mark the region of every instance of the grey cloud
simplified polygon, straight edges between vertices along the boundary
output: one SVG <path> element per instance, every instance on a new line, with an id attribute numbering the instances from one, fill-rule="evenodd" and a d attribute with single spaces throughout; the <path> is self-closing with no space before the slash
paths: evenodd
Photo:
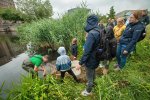
<path id="1" fill-rule="evenodd" d="M 87 4 L 88 8 L 92 9 L 94 11 L 98 11 L 102 14 L 104 14 L 108 13 L 111 6 L 114 6 L 115 10 L 117 13 L 124 10 L 128 10 L 143 9 L 149 9 L 150 11 L 150 0 L 84 0 Z M 65 12 L 70 9 L 80 5 L 82 1 L 80 0 L 50 0 L 51 3 L 53 7 L 54 11 L 54 16 L 52 17 L 57 17 L 58 12 L 59 13 L 61 14 Z"/>

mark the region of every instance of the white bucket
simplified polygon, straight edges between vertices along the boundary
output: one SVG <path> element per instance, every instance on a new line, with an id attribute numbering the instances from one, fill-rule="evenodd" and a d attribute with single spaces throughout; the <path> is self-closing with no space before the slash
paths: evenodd
<path id="1" fill-rule="evenodd" d="M 72 60 L 72 70 L 76 76 L 79 76 L 81 73 L 81 69 L 77 70 L 76 67 L 78 65 L 79 61 L 78 60 L 74 60 L 73 62 Z"/>

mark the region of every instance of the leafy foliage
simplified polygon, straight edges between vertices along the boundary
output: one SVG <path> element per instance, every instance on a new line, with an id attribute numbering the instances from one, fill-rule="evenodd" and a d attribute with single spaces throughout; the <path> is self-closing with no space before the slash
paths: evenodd
<path id="1" fill-rule="evenodd" d="M 25 99 L 33 99 L 40 100 L 38 99 L 44 100 L 42 99 L 53 100 L 119 100 L 149 100 L 150 98 L 150 73 L 149 75 L 150 69 L 149 63 L 150 57 L 150 43 L 149 39 L 150 35 L 150 26 L 146 29 L 148 29 L 146 38 L 142 41 L 137 44 L 137 54 L 132 55 L 128 60 L 126 67 L 121 71 L 119 72 L 114 72 L 113 67 L 112 67 L 115 62 L 114 61 L 111 63 L 111 67 L 109 69 L 110 73 L 109 74 L 105 76 L 97 75 L 96 79 L 95 81 L 97 85 L 94 87 L 93 94 L 92 96 L 86 97 L 81 96 L 80 93 L 85 87 L 85 85 L 80 83 L 80 84 L 75 83 L 72 79 L 68 78 L 65 79 L 65 83 L 61 84 L 59 80 L 54 78 L 53 76 L 47 76 L 46 79 L 31 79 L 30 77 L 26 77 L 22 78 L 22 83 L 11 91 L 10 94 L 10 99 L 24 100 Z"/>
<path id="2" fill-rule="evenodd" d="M 11 20 L 16 21 L 21 21 L 24 19 L 20 16 L 22 16 L 22 13 L 13 8 L 0 8 L 0 18 L 1 16 L 4 20 L 8 20 L 13 21 Z"/>
<path id="3" fill-rule="evenodd" d="M 84 37 L 84 28 L 87 16 L 88 16 L 89 11 L 84 7 L 83 7 L 78 9 L 74 11 L 72 12 L 74 13 L 68 13 L 64 14 L 62 18 L 58 19 L 43 19 L 29 23 L 24 24 L 18 27 L 18 31 L 20 38 L 20 40 L 22 44 L 26 44 L 30 41 L 37 47 L 42 46 L 40 47 L 47 46 L 52 50 L 56 50 L 58 46 L 65 46 L 67 50 L 68 48 L 69 50 L 70 44 L 71 39 L 75 37 L 78 38 L 79 45 L 83 45 Z"/>
<path id="4" fill-rule="evenodd" d="M 25 14 L 23 15 L 25 16 L 21 16 L 27 21 L 28 21 L 44 18 L 48 18 L 52 16 L 53 14 L 53 10 L 50 2 L 48 1 L 50 0 L 17 0 L 16 3 L 17 9 Z"/>
<path id="5" fill-rule="evenodd" d="M 108 17 L 114 19 L 115 17 L 115 11 L 113 5 L 110 9 L 110 11 L 108 15 Z"/>

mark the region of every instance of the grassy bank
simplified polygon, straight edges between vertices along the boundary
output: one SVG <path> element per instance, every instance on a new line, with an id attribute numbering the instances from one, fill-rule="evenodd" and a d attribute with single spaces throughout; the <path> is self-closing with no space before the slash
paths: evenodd
<path id="1" fill-rule="evenodd" d="M 150 100 L 150 73 L 149 75 L 150 69 L 150 63 L 149 65 L 150 57 L 150 25 L 147 29 L 147 35 L 145 39 L 137 44 L 137 54 L 134 54 L 129 58 L 125 68 L 122 71 L 118 72 L 114 72 L 113 69 L 113 65 L 117 61 L 112 61 L 111 64 L 109 74 L 105 76 L 97 75 L 95 82 L 98 84 L 93 88 L 93 93 L 91 96 L 87 97 L 83 97 L 80 95 L 81 91 L 85 89 L 85 83 L 81 83 L 79 84 L 75 83 L 73 79 L 71 78 L 66 78 L 64 83 L 62 85 L 59 80 L 54 77 L 50 75 L 45 78 L 47 79 L 32 79 L 29 77 L 23 77 L 21 81 L 21 85 L 16 86 L 15 85 L 13 90 L 9 92 L 9 96 L 8 99 L 19 100 L 71 100 Z"/>

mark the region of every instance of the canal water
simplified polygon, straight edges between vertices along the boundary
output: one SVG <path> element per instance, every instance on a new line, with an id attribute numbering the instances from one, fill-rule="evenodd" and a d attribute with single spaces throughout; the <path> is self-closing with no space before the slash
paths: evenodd
<path id="1" fill-rule="evenodd" d="M 1 93 L 0 97 L 5 98 L 6 98 L 6 95 L 5 90 L 10 90 L 12 87 L 12 83 L 17 84 L 21 83 L 20 82 L 20 79 L 22 75 L 28 75 L 28 73 L 22 69 L 21 65 L 22 65 L 23 60 L 28 58 L 28 55 L 24 53 L 23 53 L 19 55 L 15 58 L 14 58 L 8 63 L 4 65 L 0 66 L 0 87 L 4 81 L 5 82 L 4 86 L 2 90 L 2 95 Z M 47 72 L 50 73 L 50 67 L 47 67 L 46 65 Z M 39 72 L 39 77 L 42 77 L 42 72 Z"/>

